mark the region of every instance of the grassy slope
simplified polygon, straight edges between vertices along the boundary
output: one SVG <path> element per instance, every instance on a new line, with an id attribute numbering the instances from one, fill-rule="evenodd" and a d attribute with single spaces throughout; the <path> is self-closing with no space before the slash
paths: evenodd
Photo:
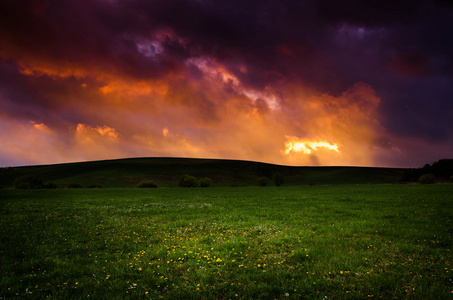
<path id="1" fill-rule="evenodd" d="M 257 178 L 264 176 L 271 177 L 274 172 L 283 172 L 287 179 L 286 185 L 315 184 L 356 184 L 379 183 L 395 183 L 400 177 L 404 169 L 384 168 L 350 167 L 293 167 L 246 161 L 205 159 L 177 158 L 133 158 L 125 159 L 50 165 L 5 168 L 0 169 L 0 187 L 11 187 L 15 178 L 25 175 L 35 175 L 46 181 L 51 181 L 61 186 L 73 183 L 78 183 L 85 187 L 95 184 L 105 187 L 132 187 L 144 180 L 153 180 L 160 186 L 175 186 L 182 175 L 187 174 L 200 178 L 206 176 L 212 178 L 214 186 L 245 186 L 256 185 Z"/>
<path id="2" fill-rule="evenodd" d="M 161 189 L 0 190 L 0 298 L 51 299 L 255 299 L 361 299 L 372 297 L 386 299 L 449 299 L 453 290 L 452 243 L 453 223 L 452 184 L 432 185 L 352 185 L 249 188 Z"/>

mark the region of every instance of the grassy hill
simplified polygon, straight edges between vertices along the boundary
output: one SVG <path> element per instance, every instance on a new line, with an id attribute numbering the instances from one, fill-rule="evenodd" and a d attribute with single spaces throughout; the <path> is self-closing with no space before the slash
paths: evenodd
<path id="1" fill-rule="evenodd" d="M 181 176 L 187 174 L 200 178 L 205 177 L 211 177 L 214 186 L 249 186 L 257 184 L 257 179 L 261 177 L 270 177 L 277 172 L 283 173 L 286 178 L 285 185 L 338 184 L 396 183 L 406 169 L 364 167 L 299 167 L 285 166 L 248 161 L 209 159 L 179 158 L 130 158 L 123 159 L 47 165 L 0 168 L 0 187 L 7 188 L 12 187 L 16 178 L 27 175 L 32 175 L 40 178 L 44 181 L 56 183 L 58 187 L 64 187 L 70 184 L 79 184 L 85 187 L 96 185 L 104 187 L 134 187 L 140 182 L 146 180 L 152 180 L 160 186 L 176 186 Z"/>

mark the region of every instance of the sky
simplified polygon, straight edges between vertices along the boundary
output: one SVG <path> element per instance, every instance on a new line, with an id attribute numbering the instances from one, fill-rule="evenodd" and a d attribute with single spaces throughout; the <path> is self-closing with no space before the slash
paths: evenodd
<path id="1" fill-rule="evenodd" d="M 357 1 L 249 0 L 210 1 L 206 0 L 1 0 L 0 5 L 0 167 L 139 157 L 184 157 L 238 159 L 297 166 L 340 166 L 417 167 L 445 158 L 453 158 L 453 6 L 450 1 L 378 0 Z"/>

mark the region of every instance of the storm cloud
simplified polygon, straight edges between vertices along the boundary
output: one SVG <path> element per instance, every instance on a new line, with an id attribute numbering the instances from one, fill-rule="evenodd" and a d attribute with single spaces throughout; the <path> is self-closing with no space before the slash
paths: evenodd
<path id="1" fill-rule="evenodd" d="M 54 1 L 48 0 L 5 0 L 0 3 L 0 166 L 35 164 L 141 156 L 172 156 L 243 159 L 294 165 L 349 165 L 415 167 L 451 156 L 453 152 L 453 39 L 453 7 L 446 1 L 229 1 L 183 0 L 167 1 L 133 0 Z M 334 145 L 338 148 L 321 147 L 314 145 Z M 308 153 L 294 149 L 311 149 Z"/>

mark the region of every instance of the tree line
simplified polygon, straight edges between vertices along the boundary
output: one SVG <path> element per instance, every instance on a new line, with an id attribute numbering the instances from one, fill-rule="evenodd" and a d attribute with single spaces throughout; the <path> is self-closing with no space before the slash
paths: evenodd
<path id="1" fill-rule="evenodd" d="M 414 182 L 427 183 L 446 182 L 453 181 L 453 159 L 442 159 L 438 161 L 431 164 L 426 164 L 422 167 L 414 169 L 409 169 L 404 172 L 401 178 L 401 182 Z"/>

